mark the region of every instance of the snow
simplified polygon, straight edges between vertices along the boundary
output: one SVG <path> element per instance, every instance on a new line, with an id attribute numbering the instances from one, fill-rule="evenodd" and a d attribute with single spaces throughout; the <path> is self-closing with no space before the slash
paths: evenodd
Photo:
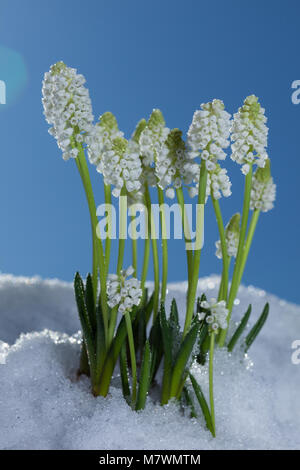
<path id="1" fill-rule="evenodd" d="M 145 410 L 137 413 L 132 411 L 124 401 L 119 386 L 119 378 L 115 378 L 108 398 L 95 398 L 91 395 L 88 380 L 83 377 L 78 381 L 76 376 L 80 347 L 79 327 L 71 284 L 55 280 L 43 280 L 39 278 L 18 278 L 4 274 L 0 278 L 0 428 L 0 449 L 289 449 L 300 449 L 300 409 L 297 401 L 300 388 L 300 365 L 294 365 L 291 360 L 293 340 L 300 339 L 300 307 L 281 300 L 254 287 L 241 287 L 234 312 L 234 320 L 238 320 L 251 302 L 253 307 L 251 325 L 257 318 L 266 302 L 270 302 L 270 316 L 259 337 L 251 348 L 246 359 L 238 352 L 230 357 L 226 352 L 217 350 L 215 356 L 215 399 L 217 427 L 217 438 L 213 439 L 203 426 L 202 418 L 192 420 L 181 412 L 175 402 L 163 407 L 149 399 Z M 180 312 L 184 313 L 186 283 L 169 285 L 168 302 L 175 296 Z M 199 292 L 205 291 L 209 297 L 215 297 L 219 279 L 216 275 L 199 280 Z M 203 367 L 193 371 L 207 394 L 207 369 Z"/>

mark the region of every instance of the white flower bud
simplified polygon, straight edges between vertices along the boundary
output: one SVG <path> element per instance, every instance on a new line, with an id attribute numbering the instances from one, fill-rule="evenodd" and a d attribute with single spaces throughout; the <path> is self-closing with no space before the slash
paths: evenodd
<path id="1" fill-rule="evenodd" d="M 227 255 L 230 257 L 236 257 L 237 253 L 239 240 L 240 230 L 240 214 L 236 212 L 232 217 L 228 223 L 225 230 L 226 245 L 227 251 Z M 216 256 L 220 259 L 222 259 L 222 254 L 221 243 L 219 239 L 215 244 L 217 249 L 216 252 Z"/>
<path id="2" fill-rule="evenodd" d="M 274 207 L 274 203 L 276 196 L 276 187 L 271 176 L 270 167 L 270 160 L 268 159 L 266 163 L 264 168 L 258 168 L 255 173 L 252 180 L 252 186 L 250 196 L 250 207 L 252 210 L 257 209 L 261 210 L 262 212 L 266 212 L 270 210 Z"/>
<path id="3" fill-rule="evenodd" d="M 140 282 L 136 278 L 126 279 L 132 275 L 134 271 L 131 265 L 126 271 L 121 271 L 120 275 L 109 275 L 106 290 L 108 298 L 108 305 L 112 308 L 118 306 L 118 311 L 121 315 L 131 310 L 133 306 L 138 306 L 140 302 L 142 295 L 142 291 L 140 288 Z"/>
<path id="4" fill-rule="evenodd" d="M 210 301 L 205 304 L 209 306 L 207 307 L 210 311 L 210 314 L 206 317 L 206 321 L 209 326 L 209 332 L 215 332 L 219 329 L 227 329 L 227 321 L 228 311 L 225 301 L 218 302 L 213 297 Z"/>

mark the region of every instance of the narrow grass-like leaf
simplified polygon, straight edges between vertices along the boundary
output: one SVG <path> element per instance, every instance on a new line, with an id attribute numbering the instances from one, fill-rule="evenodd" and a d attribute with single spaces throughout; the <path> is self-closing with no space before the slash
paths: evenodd
<path id="1" fill-rule="evenodd" d="M 163 304 L 161 304 L 160 312 L 159 313 L 161 329 L 164 354 L 164 368 L 162 388 L 161 403 L 162 405 L 167 403 L 169 399 L 171 381 L 172 373 L 172 335 L 171 330 L 169 326 L 169 322 L 167 321 L 166 316 L 165 308 Z"/>
<path id="2" fill-rule="evenodd" d="M 171 353 L 172 349 L 172 341 L 171 330 L 169 324 L 167 320 L 166 315 L 164 304 L 161 304 L 160 311 L 159 310 L 161 328 L 164 351 L 164 352 L 170 363 L 172 355 Z"/>
<path id="3" fill-rule="evenodd" d="M 215 438 L 215 436 L 210 411 L 207 403 L 201 388 L 200 386 L 192 374 L 190 373 L 189 375 L 195 394 L 201 408 L 207 427 L 210 431 Z"/>
<path id="4" fill-rule="evenodd" d="M 203 346 L 205 342 L 208 337 L 208 325 L 206 322 L 202 322 L 198 338 L 198 346 L 199 352 L 197 356 L 196 357 L 197 362 L 202 365 L 205 364 L 206 355 L 206 351 L 205 351 Z"/>
<path id="5" fill-rule="evenodd" d="M 137 396 L 136 409 L 137 411 L 145 408 L 146 401 L 148 390 L 149 392 L 150 380 L 151 357 L 151 353 L 149 341 L 147 340 L 145 344 L 139 380 L 139 387 Z"/>
<path id="6" fill-rule="evenodd" d="M 200 313 L 204 310 L 203 309 L 201 306 L 201 302 L 206 301 L 207 299 L 205 294 L 202 294 L 200 299 L 200 297 L 197 298 L 197 304 L 196 313 Z"/>
<path id="7" fill-rule="evenodd" d="M 169 322 L 171 326 L 173 325 L 177 327 L 179 327 L 179 317 L 177 305 L 175 298 L 172 299 L 169 321 Z"/>
<path id="8" fill-rule="evenodd" d="M 145 319 L 147 325 L 149 321 L 153 310 L 154 302 L 154 294 L 153 292 L 150 298 L 146 304 L 144 308 L 145 312 Z"/>
<path id="9" fill-rule="evenodd" d="M 139 357 L 141 361 L 146 339 L 146 324 L 145 313 L 145 309 L 141 309 L 138 313 L 139 317 L 138 318 L 138 326 L 136 332 L 137 339 L 136 343 L 136 354 L 140 353 L 139 354 Z"/>
<path id="10" fill-rule="evenodd" d="M 108 351 L 101 376 L 101 380 L 97 391 L 97 395 L 106 396 L 108 392 L 111 379 L 117 360 L 119 356 L 122 345 L 124 341 L 127 336 L 127 331 L 126 324 L 124 316 L 120 322 L 115 336 L 109 351 Z M 130 315 L 131 317 L 131 321 L 133 322 L 137 313 L 137 309 L 134 307 Z"/>
<path id="11" fill-rule="evenodd" d="M 87 352 L 85 343 L 86 342 L 82 341 L 80 359 L 80 364 L 78 372 L 78 375 L 85 375 L 90 376 L 90 370 Z"/>
<path id="12" fill-rule="evenodd" d="M 246 347 L 245 348 L 245 353 L 247 352 L 254 341 L 258 335 L 267 319 L 269 312 L 269 303 L 266 303 L 266 304 L 261 315 L 247 336 L 245 342 Z"/>
<path id="13" fill-rule="evenodd" d="M 126 341 L 124 341 L 120 351 L 119 359 L 120 365 L 121 381 L 122 385 L 122 389 L 123 395 L 128 404 L 130 403 L 130 390 L 128 376 L 127 354 L 126 345 Z"/>
<path id="14" fill-rule="evenodd" d="M 173 368 L 172 375 L 170 390 L 170 397 L 175 397 L 177 396 L 182 377 L 185 371 L 188 362 L 192 353 L 193 348 L 197 337 L 199 326 L 197 322 L 190 330 L 184 339 L 182 343 L 176 359 L 175 364 Z"/>
<path id="15" fill-rule="evenodd" d="M 96 330 L 96 312 L 94 295 L 93 288 L 92 277 L 90 273 L 87 276 L 86 280 L 85 295 L 85 302 L 93 334 L 95 334 Z"/>
<path id="16" fill-rule="evenodd" d="M 98 385 L 99 382 L 106 357 L 106 347 L 105 336 L 104 323 L 102 313 L 101 304 L 100 301 L 97 308 L 96 321 L 96 362 L 95 381 Z"/>
<path id="17" fill-rule="evenodd" d="M 74 283 L 74 288 L 76 301 L 80 320 L 83 334 L 83 338 L 85 343 L 89 361 L 92 379 L 93 381 L 95 370 L 95 350 L 93 338 L 92 331 L 85 303 L 85 292 L 83 282 L 81 278 L 79 273 L 77 272 L 75 276 Z"/>
<path id="18" fill-rule="evenodd" d="M 228 351 L 231 352 L 234 348 L 237 342 L 244 330 L 247 324 L 248 323 L 252 308 L 251 304 L 250 304 L 240 323 L 232 337 L 228 344 Z"/>
<path id="19" fill-rule="evenodd" d="M 181 397 L 183 391 L 184 385 L 185 387 L 186 380 L 189 374 L 189 370 L 185 370 L 185 371 L 182 377 L 177 391 L 176 398 L 177 399 L 179 400 Z"/>
<path id="20" fill-rule="evenodd" d="M 186 386 L 183 389 L 182 397 L 185 401 L 186 405 L 190 408 L 190 417 L 193 418 L 197 418 L 197 414 L 195 408 L 194 403 L 192 399 Z"/>
<path id="21" fill-rule="evenodd" d="M 158 314 L 152 326 L 149 337 L 149 340 L 152 353 L 151 356 L 151 363 L 150 380 L 152 383 L 155 378 L 158 369 L 163 355 L 163 348 L 161 328 L 159 315 Z"/>

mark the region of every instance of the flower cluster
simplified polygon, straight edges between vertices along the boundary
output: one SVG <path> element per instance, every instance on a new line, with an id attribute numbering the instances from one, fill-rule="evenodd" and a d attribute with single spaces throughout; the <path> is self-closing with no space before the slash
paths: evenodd
<path id="1" fill-rule="evenodd" d="M 147 182 L 151 186 L 155 186 L 157 181 L 154 166 L 155 166 L 158 154 L 162 152 L 168 152 L 164 145 L 170 130 L 165 125 L 165 121 L 161 112 L 159 109 L 154 109 L 151 114 L 149 119 L 146 125 L 142 124 L 143 128 L 140 133 L 138 142 L 140 147 L 140 152 L 143 170 L 143 182 Z"/>
<path id="2" fill-rule="evenodd" d="M 64 160 L 71 158 L 76 158 L 79 152 L 78 145 L 84 141 L 91 128 L 93 120 L 92 108 L 88 90 L 84 87 L 85 79 L 83 76 L 77 73 L 76 69 L 68 67 L 62 62 L 59 62 L 50 68 L 49 72 L 45 73 L 44 78 L 42 91 L 44 112 L 47 122 L 54 126 L 48 130 L 56 139 L 59 147 L 62 151 Z"/>
<path id="3" fill-rule="evenodd" d="M 133 277 L 126 279 L 134 273 L 134 269 L 131 265 L 126 271 L 122 270 L 119 275 L 110 274 L 107 282 L 107 286 L 108 306 L 111 308 L 118 307 L 118 313 L 123 314 L 131 310 L 133 306 L 138 306 L 140 302 L 142 295 L 142 291 L 140 287 L 140 281 Z"/>
<path id="4" fill-rule="evenodd" d="M 182 184 L 187 185 L 198 182 L 199 176 L 199 166 L 197 163 L 191 162 L 187 159 L 186 145 L 182 138 L 182 132 L 178 129 L 172 129 L 169 133 L 167 138 L 157 155 L 155 163 L 155 174 L 157 178 L 157 184 L 162 189 L 166 189 L 166 196 L 170 198 L 174 198 L 174 188 L 176 189 L 180 188 Z M 190 187 L 189 190 L 191 197 L 193 194 L 194 187 Z"/>
<path id="5" fill-rule="evenodd" d="M 232 147 L 232 154 L 231 156 L 232 160 L 242 165 L 242 171 L 244 175 L 248 174 L 251 164 L 255 163 L 260 167 L 264 167 L 266 160 L 268 157 L 265 149 L 267 145 L 268 131 L 266 124 L 267 119 L 264 115 L 265 111 L 261 106 L 256 96 L 252 95 L 245 99 L 244 104 L 234 116 L 232 128 L 232 134 L 231 138 L 233 142 Z"/>
<path id="6" fill-rule="evenodd" d="M 240 214 L 236 212 L 232 217 L 228 223 L 225 230 L 226 245 L 227 251 L 227 255 L 230 257 L 236 257 L 237 253 L 239 240 L 240 230 Z M 215 244 L 217 249 L 216 250 L 216 256 L 220 259 L 222 259 L 221 243 L 219 239 Z"/>
<path id="7" fill-rule="evenodd" d="M 226 158 L 226 154 L 223 149 L 227 148 L 229 145 L 229 140 L 231 124 L 230 117 L 232 116 L 224 110 L 224 105 L 222 101 L 216 99 L 211 102 L 206 103 L 201 105 L 201 109 L 195 112 L 188 133 L 187 143 L 190 150 L 190 158 L 194 158 L 198 156 L 201 151 L 201 158 L 206 161 L 206 166 L 208 171 L 213 171 L 216 167 L 217 160 L 223 160 Z"/>
<path id="8" fill-rule="evenodd" d="M 140 177 L 142 172 L 141 162 L 139 156 L 139 146 L 132 140 L 128 141 L 124 138 L 118 137 L 112 143 L 111 149 L 104 152 L 102 158 L 102 162 L 97 166 L 100 168 L 103 175 L 105 184 L 115 186 L 112 193 L 115 197 L 120 197 L 121 189 L 125 187 L 128 193 L 136 192 L 140 189 L 141 185 Z"/>
<path id="9" fill-rule="evenodd" d="M 250 207 L 252 210 L 257 209 L 266 212 L 270 210 L 274 207 L 274 203 L 276 196 L 276 187 L 271 176 L 270 167 L 270 160 L 268 159 L 266 163 L 264 168 L 258 168 L 255 173 L 252 180 L 252 185 L 250 199 Z"/>
<path id="10" fill-rule="evenodd" d="M 87 144 L 88 156 L 90 163 L 96 165 L 99 172 L 103 174 L 101 163 L 102 156 L 105 151 L 111 150 L 112 146 L 112 142 L 119 137 L 123 137 L 124 134 L 118 128 L 117 120 L 111 112 L 107 112 L 100 116 L 99 121 L 96 125 L 92 126 L 91 130 L 86 140 Z"/>
<path id="11" fill-rule="evenodd" d="M 159 109 L 154 109 L 152 112 L 147 124 L 147 125 L 141 133 L 139 141 L 143 163 L 146 166 L 151 166 L 155 161 L 156 156 L 158 152 L 159 152 L 167 137 L 170 130 L 165 126 L 165 121 L 161 112 Z"/>
<path id="12" fill-rule="evenodd" d="M 87 139 L 89 161 L 97 166 L 97 171 L 103 175 L 105 184 L 114 186 L 112 193 L 115 197 L 119 197 L 123 186 L 128 193 L 134 193 L 140 190 L 141 184 L 140 178 L 142 171 L 141 163 L 139 155 L 139 145 L 133 140 L 128 141 L 123 137 L 123 133 L 119 130 L 116 119 L 112 113 L 108 112 L 101 116 L 99 121 Z"/>
<path id="13" fill-rule="evenodd" d="M 215 199 L 220 199 L 223 193 L 223 197 L 228 197 L 232 194 L 231 191 L 231 182 L 227 173 L 227 169 L 221 168 L 219 164 L 216 164 L 214 170 L 208 173 L 208 180 L 207 184 L 208 186 L 207 190 L 208 194 L 212 194 Z"/>
<path id="14" fill-rule="evenodd" d="M 225 300 L 217 302 L 213 297 L 210 302 L 205 300 L 200 303 L 201 308 L 207 310 L 209 314 L 203 312 L 198 314 L 199 320 L 205 320 L 208 324 L 210 328 L 210 332 L 217 333 L 219 328 L 222 329 L 227 329 L 227 323 L 228 309 L 226 308 L 226 304 Z"/>

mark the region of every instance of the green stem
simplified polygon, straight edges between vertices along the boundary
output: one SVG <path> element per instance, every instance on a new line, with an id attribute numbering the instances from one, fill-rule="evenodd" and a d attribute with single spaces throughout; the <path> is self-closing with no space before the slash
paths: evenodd
<path id="1" fill-rule="evenodd" d="M 256 209 L 255 209 L 252 216 L 249 226 L 249 228 L 245 245 L 243 252 L 243 255 L 240 267 L 239 276 L 239 284 L 241 282 L 245 267 L 250 249 L 255 231 L 258 220 L 260 214 L 260 210 Z"/>
<path id="2" fill-rule="evenodd" d="M 209 361 L 209 390 L 210 408 L 212 424 L 212 434 L 214 438 L 216 436 L 215 429 L 215 416 L 214 403 L 213 382 L 213 370 L 214 350 L 215 338 L 215 334 L 213 331 L 210 336 L 210 340 Z"/>
<path id="3" fill-rule="evenodd" d="M 184 328 L 183 336 L 185 336 L 189 330 L 193 316 L 194 307 L 197 289 L 199 272 L 201 252 L 201 248 L 196 248 L 194 251 L 193 270 L 188 290 L 188 296 L 187 309 Z M 206 167 L 204 159 L 201 163 L 200 172 L 199 188 L 198 197 L 198 205 L 203 205 L 204 207 L 206 196 L 207 172 Z M 202 236 L 203 228 L 202 224 L 198 226 L 197 222 L 197 236 Z"/>
<path id="4" fill-rule="evenodd" d="M 149 263 L 150 253 L 150 240 L 149 235 L 148 233 L 146 240 L 145 238 L 144 250 L 143 265 L 141 279 L 141 287 L 144 293 L 146 279 L 147 277 Z M 147 226 L 149 226 L 149 223 L 147 219 Z"/>
<path id="5" fill-rule="evenodd" d="M 159 272 L 159 263 L 157 243 L 156 237 L 155 224 L 151 206 L 151 202 L 149 190 L 146 185 L 145 194 L 145 200 L 148 213 L 148 219 L 149 223 L 148 230 L 148 237 L 151 236 L 152 250 L 153 257 L 154 279 L 154 285 L 153 308 L 153 322 L 155 321 L 158 310 L 159 300 L 159 289 L 160 285 Z"/>
<path id="6" fill-rule="evenodd" d="M 79 152 L 76 161 L 77 166 L 82 179 L 83 184 L 85 191 L 89 209 L 92 229 L 93 249 L 93 286 L 95 297 L 97 300 L 98 270 L 99 266 L 100 282 L 100 291 L 101 305 L 102 309 L 106 343 L 107 345 L 108 333 L 108 313 L 106 299 L 106 265 L 103 250 L 102 241 L 97 237 L 96 230 L 98 222 L 96 214 L 96 206 L 93 193 L 89 172 L 82 145 L 78 146 Z"/>
<path id="7" fill-rule="evenodd" d="M 127 329 L 129 347 L 131 360 L 132 380 L 132 407 L 134 410 L 135 406 L 136 400 L 137 376 L 136 359 L 135 351 L 133 334 L 131 320 L 128 310 L 125 314 L 126 325 Z"/>
<path id="8" fill-rule="evenodd" d="M 161 302 L 165 302 L 166 296 L 167 287 L 168 267 L 168 246 L 167 242 L 166 223 L 165 215 L 164 200 L 163 190 L 157 187 L 158 191 L 158 198 L 160 209 L 160 216 L 162 231 L 162 274 L 161 297 Z"/>
<path id="9" fill-rule="evenodd" d="M 132 264 L 134 271 L 134 275 L 136 278 L 138 273 L 137 268 L 138 251 L 137 248 L 136 229 L 136 220 L 135 216 L 131 216 L 132 237 Z"/>
<path id="10" fill-rule="evenodd" d="M 150 215 L 147 208 L 146 206 L 145 214 L 146 231 L 146 233 L 144 245 L 144 251 L 143 264 L 141 278 L 141 287 L 144 295 L 145 288 L 145 284 L 147 277 L 148 269 L 149 265 L 150 251 L 150 245 L 149 230 L 150 224 L 149 219 L 150 221 Z M 146 205 L 146 197 L 145 199 L 145 207 Z"/>
<path id="11" fill-rule="evenodd" d="M 127 207 L 124 203 L 124 199 L 120 199 L 120 215 L 119 226 L 120 224 L 119 231 L 120 231 L 119 242 L 118 256 L 117 265 L 117 274 L 119 275 L 123 267 L 124 254 L 125 248 L 125 229 L 127 229 L 126 225 Z M 118 308 L 114 307 L 111 311 L 111 313 L 108 330 L 108 344 L 110 345 L 113 339 L 117 320 Z M 120 196 L 122 197 L 126 196 L 126 191 L 123 187 Z"/>
<path id="12" fill-rule="evenodd" d="M 85 191 L 89 209 L 90 215 L 92 234 L 93 255 L 92 274 L 93 289 L 94 295 L 94 299 L 97 299 L 98 275 L 98 267 L 99 265 L 97 253 L 96 239 L 95 230 L 95 226 L 92 214 L 93 206 L 89 196 L 84 177 L 83 171 L 81 167 L 80 160 L 79 158 L 76 158 L 76 163 L 79 173 L 80 174 Z"/>
<path id="13" fill-rule="evenodd" d="M 120 274 L 121 269 L 122 271 L 124 257 L 125 247 L 125 230 L 127 230 L 126 224 L 127 210 L 127 205 L 124 204 L 125 199 L 120 199 L 120 228 L 119 246 L 118 253 L 117 270 L 117 274 Z M 122 188 L 121 193 L 121 198 L 125 198 L 126 194 L 126 189 Z"/>
<path id="14" fill-rule="evenodd" d="M 218 293 L 218 301 L 225 299 L 227 300 L 228 292 L 228 285 L 227 283 L 227 288 L 225 288 L 224 283 L 224 277 L 227 277 L 225 276 L 224 275 L 224 264 L 223 266 L 222 275 Z M 228 271 L 227 269 L 228 276 L 227 276 L 229 279 L 229 272 L 231 260 L 231 257 L 228 256 Z"/>
<path id="15" fill-rule="evenodd" d="M 184 233 L 185 243 L 187 246 L 187 243 L 191 243 L 191 238 L 189 225 L 185 209 L 184 197 L 182 188 L 181 187 L 176 189 L 177 200 L 179 205 L 180 205 L 181 211 L 181 215 L 183 231 Z M 193 251 L 191 250 L 186 249 L 187 264 L 188 274 L 188 284 L 189 286 L 191 281 L 193 270 Z"/>
<path id="16" fill-rule="evenodd" d="M 108 231 L 106 240 L 105 245 L 105 251 L 106 271 L 106 280 L 109 270 L 110 261 L 111 243 L 111 236 L 112 222 L 111 211 L 109 211 L 108 214 Z M 105 203 L 106 204 L 111 206 L 112 202 L 111 201 L 111 189 L 110 185 L 104 185 L 104 189 Z"/>
<path id="17" fill-rule="evenodd" d="M 248 222 L 249 211 L 250 203 L 250 197 L 252 182 L 252 177 L 253 169 L 251 164 L 250 169 L 245 179 L 245 184 L 244 197 L 242 218 L 241 225 L 238 248 L 237 253 L 231 285 L 229 294 L 227 307 L 229 312 L 227 319 L 228 328 L 222 331 L 219 338 L 219 346 L 223 348 L 225 341 L 232 312 L 234 301 L 238 291 L 240 279 L 240 269 L 242 261 L 245 240 Z"/>
<path id="18" fill-rule="evenodd" d="M 217 300 L 223 300 L 227 301 L 228 282 L 229 270 L 229 259 L 227 253 L 227 248 L 225 231 L 221 212 L 220 207 L 218 200 L 214 198 L 213 194 L 211 194 L 211 197 L 216 217 L 220 238 L 223 265 L 222 280 L 222 290 L 220 290 L 219 299 Z"/>

